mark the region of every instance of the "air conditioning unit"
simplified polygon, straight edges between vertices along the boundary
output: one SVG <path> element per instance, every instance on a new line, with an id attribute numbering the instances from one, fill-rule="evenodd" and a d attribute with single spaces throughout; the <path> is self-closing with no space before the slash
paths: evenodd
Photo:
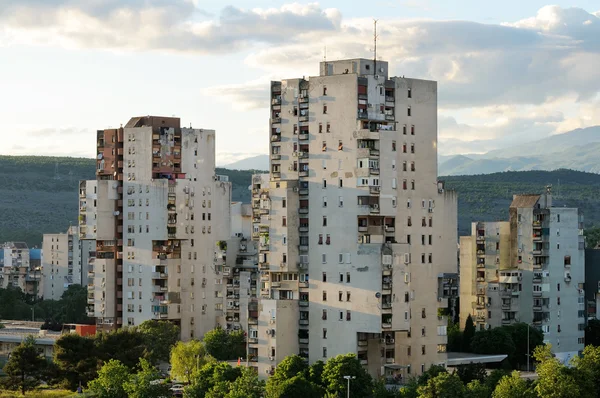
<path id="1" fill-rule="evenodd" d="M 293 152 L 293 157 L 298 157 L 298 152 Z"/>
<path id="2" fill-rule="evenodd" d="M 271 357 L 273 356 L 269 357 L 270 362 L 271 361 L 274 361 L 275 359 L 275 357 Z"/>
<path id="3" fill-rule="evenodd" d="M 379 209 L 379 204 L 373 204 L 373 208 L 375 209 Z"/>
<path id="4" fill-rule="evenodd" d="M 429 208 L 428 211 L 429 213 L 433 213 L 434 209 L 433 208 Z"/>
<path id="5" fill-rule="evenodd" d="M 385 338 L 380 338 L 380 343 L 385 344 L 385 340 L 386 342 Z"/>
<path id="6" fill-rule="evenodd" d="M 269 368 L 268 367 L 265 371 L 266 374 L 269 375 L 271 374 L 271 369 Z"/>
<path id="7" fill-rule="evenodd" d="M 372 108 L 374 106 L 370 103 L 368 103 L 367 106 L 368 108 Z"/>
<path id="8" fill-rule="evenodd" d="M 267 329 L 266 332 L 266 334 L 270 336 L 271 334 L 271 329 Z"/>
<path id="9" fill-rule="evenodd" d="M 298 192 L 298 187 L 294 187 L 293 190 L 293 192 Z"/>
<path id="10" fill-rule="evenodd" d="M 275 321 L 275 319 L 272 319 L 268 322 L 271 324 L 275 324 L 276 319 Z"/>

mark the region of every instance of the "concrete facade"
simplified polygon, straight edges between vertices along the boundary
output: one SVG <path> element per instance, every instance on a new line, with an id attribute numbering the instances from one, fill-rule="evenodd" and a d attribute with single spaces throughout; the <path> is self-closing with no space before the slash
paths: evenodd
<path id="1" fill-rule="evenodd" d="M 29 249 L 26 243 L 22 242 L 7 242 L 0 245 L 0 288 L 14 287 L 19 288 L 26 294 L 42 297 L 43 291 L 43 287 L 41 283 L 42 278 L 40 260 L 31 260 L 30 251 L 33 250 L 39 251 L 39 249 Z"/>
<path id="2" fill-rule="evenodd" d="M 471 237 L 460 237 L 461 310 L 461 327 L 470 313 L 479 329 L 522 322 L 538 327 L 544 334 L 545 342 L 552 344 L 554 352 L 558 358 L 565 362 L 584 349 L 585 300 L 584 291 L 585 269 L 583 229 L 583 217 L 577 209 L 553 207 L 550 191 L 540 195 L 516 195 L 510 207 L 508 222 L 473 223 Z"/>
<path id="3" fill-rule="evenodd" d="M 226 177 L 215 175 L 215 132 L 211 130 L 182 128 L 178 118 L 150 116 L 133 118 L 120 129 L 100 130 L 97 135 L 97 180 L 80 183 L 80 237 L 95 240 L 95 249 L 89 267 L 88 294 L 89 314 L 96 318 L 99 329 L 114 329 L 123 325 L 138 325 L 148 319 L 163 319 L 172 321 L 181 326 L 182 339 L 201 338 L 203 334 L 217 325 L 216 319 L 222 312 L 222 299 L 214 292 L 222 290 L 223 278 L 215 264 L 215 242 L 230 238 L 230 204 L 231 186 Z"/>
<path id="4" fill-rule="evenodd" d="M 321 63 L 321 76 L 271 82 L 270 175 L 253 177 L 253 238 L 259 242 L 260 296 L 257 343 L 249 346 L 257 355 L 258 374 L 268 375 L 282 358 L 290 354 L 299 354 L 311 363 L 349 352 L 355 353 L 373 376 L 418 375 L 432 365 L 445 363 L 448 296 L 444 296 L 444 281 L 449 273 L 456 273 L 457 215 L 456 196 L 437 181 L 437 82 L 387 76 L 388 62 L 354 59 Z"/>
<path id="5" fill-rule="evenodd" d="M 88 265 L 90 252 L 95 249 L 93 241 L 87 240 L 80 240 L 79 230 L 78 227 L 70 227 L 66 233 L 56 234 L 43 234 L 43 241 L 42 267 L 43 281 L 43 297 L 47 300 L 59 300 L 64 292 L 70 285 L 74 284 L 86 286 L 87 282 Z"/>

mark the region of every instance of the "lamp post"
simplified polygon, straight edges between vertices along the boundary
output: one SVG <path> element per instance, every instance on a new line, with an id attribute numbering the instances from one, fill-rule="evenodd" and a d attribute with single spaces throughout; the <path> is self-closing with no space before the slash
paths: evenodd
<path id="1" fill-rule="evenodd" d="M 352 379 L 356 379 L 356 376 L 351 376 L 347 375 L 342 377 L 347 380 L 347 397 L 350 398 L 350 380 Z"/>

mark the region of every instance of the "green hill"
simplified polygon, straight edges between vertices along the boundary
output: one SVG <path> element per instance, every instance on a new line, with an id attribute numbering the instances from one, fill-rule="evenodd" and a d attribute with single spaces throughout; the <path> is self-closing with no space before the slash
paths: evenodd
<path id="1" fill-rule="evenodd" d="M 0 156 L 0 241 L 25 241 L 30 245 L 40 245 L 43 233 L 65 232 L 70 222 L 77 223 L 78 180 L 93 179 L 95 167 L 93 159 L 58 157 L 40 157 L 28 156 L 22 157 Z M 486 175 L 441 177 L 446 181 L 447 189 L 455 189 L 459 195 L 459 233 L 469 234 L 469 222 L 476 220 L 506 220 L 508 215 L 508 209 L 513 193 L 541 193 L 546 185 L 552 184 L 556 204 L 582 208 L 586 217 L 586 226 L 600 226 L 600 175 L 568 170 L 559 170 L 551 172 L 535 171 L 498 173 Z M 249 188 L 253 171 L 241 170 L 217 169 L 217 174 L 228 175 L 233 186 L 232 196 L 234 201 L 250 202 Z"/>

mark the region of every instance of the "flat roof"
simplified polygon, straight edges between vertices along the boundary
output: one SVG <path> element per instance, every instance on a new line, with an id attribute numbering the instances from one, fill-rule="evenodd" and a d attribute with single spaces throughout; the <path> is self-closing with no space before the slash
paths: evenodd
<path id="1" fill-rule="evenodd" d="M 469 353 L 457 352 L 447 352 L 447 366 L 455 366 L 464 365 L 472 363 L 497 363 L 507 358 L 507 355 L 503 354 L 497 355 L 486 355 Z"/>

